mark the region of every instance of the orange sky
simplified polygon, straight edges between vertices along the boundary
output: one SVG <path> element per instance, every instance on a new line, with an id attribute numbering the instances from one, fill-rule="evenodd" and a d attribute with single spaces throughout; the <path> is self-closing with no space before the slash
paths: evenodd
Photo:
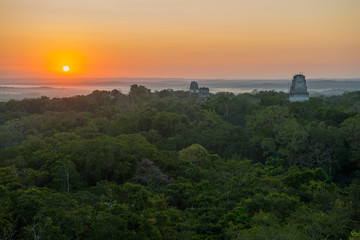
<path id="1" fill-rule="evenodd" d="M 284 78 L 289 79 L 297 72 L 304 72 L 308 78 L 329 77 L 342 77 L 347 78 L 360 77 L 360 0 L 187 0 L 5 0 L 0 0 L 0 78 L 15 77 L 71 78 L 76 77 L 172 77 L 195 78 Z M 71 70 L 66 73 L 61 68 L 67 64 Z"/>

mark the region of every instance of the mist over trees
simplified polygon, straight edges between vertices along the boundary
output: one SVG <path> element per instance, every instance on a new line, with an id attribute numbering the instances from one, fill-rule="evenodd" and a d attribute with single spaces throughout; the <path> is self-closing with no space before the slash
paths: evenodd
<path id="1" fill-rule="evenodd" d="M 86 96 L 51 99 L 47 97 L 0 102 L 0 239 L 232 239 L 359 239 L 360 229 L 360 91 L 330 97 L 313 97 L 307 102 L 288 103 L 284 92 L 262 91 L 241 94 L 223 93 L 212 94 L 207 100 L 201 100 L 187 92 L 168 89 L 153 92 L 142 85 L 132 85 L 128 94 L 117 91 L 95 91 Z"/>

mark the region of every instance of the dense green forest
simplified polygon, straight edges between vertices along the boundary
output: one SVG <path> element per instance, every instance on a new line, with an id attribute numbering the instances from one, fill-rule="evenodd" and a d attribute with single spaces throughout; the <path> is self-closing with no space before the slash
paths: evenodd
<path id="1" fill-rule="evenodd" d="M 360 92 L 346 93 L 340 96 L 310 98 L 308 102 L 288 103 L 284 92 L 264 91 L 240 94 L 224 93 L 213 94 L 207 99 L 200 99 L 183 91 L 164 90 L 153 92 L 144 86 L 132 85 L 128 95 L 117 91 L 95 91 L 87 96 L 50 99 L 46 97 L 0 103 L 0 239 L 207 239 L 250 239 L 307 240 L 311 239 L 348 240 L 360 239 Z"/>

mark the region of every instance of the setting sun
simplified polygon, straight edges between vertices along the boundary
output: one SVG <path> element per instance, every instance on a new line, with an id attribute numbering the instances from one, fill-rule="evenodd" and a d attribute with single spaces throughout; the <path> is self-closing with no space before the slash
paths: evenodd
<path id="1" fill-rule="evenodd" d="M 56 50 L 48 50 L 48 52 L 43 59 L 46 61 L 46 68 L 47 72 L 53 76 L 63 76 L 67 75 L 68 77 L 72 77 L 77 76 L 80 74 L 84 74 L 85 70 L 86 60 L 83 53 L 79 50 L 74 50 L 73 51 L 74 47 L 64 47 L 69 49 L 62 50 L 64 49 Z"/>

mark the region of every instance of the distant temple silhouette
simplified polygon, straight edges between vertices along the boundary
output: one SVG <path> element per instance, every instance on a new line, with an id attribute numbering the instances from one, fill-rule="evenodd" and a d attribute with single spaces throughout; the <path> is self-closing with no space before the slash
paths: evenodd
<path id="1" fill-rule="evenodd" d="M 196 94 L 200 97 L 205 98 L 209 96 L 210 95 L 209 90 L 209 88 L 205 87 L 198 88 L 200 87 L 198 87 L 198 83 L 196 81 L 192 81 L 190 85 L 190 94 Z"/>
<path id="2" fill-rule="evenodd" d="M 289 102 L 298 102 L 309 101 L 309 94 L 307 91 L 307 89 L 305 77 L 303 74 L 296 74 L 293 78 L 291 85 L 290 90 L 288 97 Z"/>

